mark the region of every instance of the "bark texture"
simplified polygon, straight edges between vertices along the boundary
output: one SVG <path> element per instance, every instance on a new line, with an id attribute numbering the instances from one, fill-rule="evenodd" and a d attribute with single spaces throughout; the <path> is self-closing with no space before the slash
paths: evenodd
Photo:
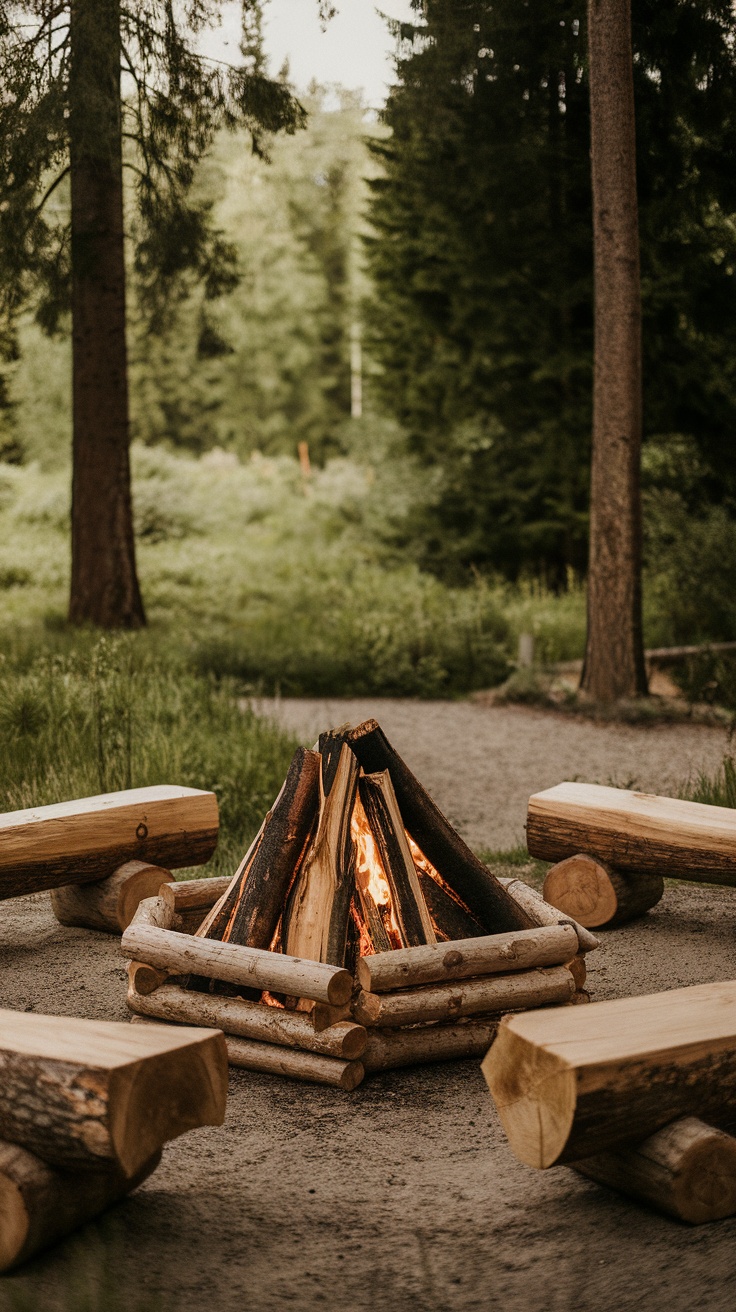
<path id="1" fill-rule="evenodd" d="M 106 628 L 139 628 L 146 621 L 136 572 L 130 478 L 123 207 L 120 72 L 120 0 L 73 0 L 71 7 L 71 41 L 70 116 L 73 391 L 72 566 L 69 617 L 73 624 L 91 623 Z"/>
<path id="2" fill-rule="evenodd" d="M 588 0 L 588 15 L 594 253 L 595 329 L 587 646 L 581 686 L 597 700 L 606 702 L 647 692 L 642 633 L 640 463 L 642 415 L 641 345 L 641 306 L 630 0 Z"/>

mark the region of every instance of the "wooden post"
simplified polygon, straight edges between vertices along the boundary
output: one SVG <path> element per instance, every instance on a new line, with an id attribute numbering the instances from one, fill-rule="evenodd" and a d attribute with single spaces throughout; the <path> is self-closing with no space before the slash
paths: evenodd
<path id="1" fill-rule="evenodd" d="M 126 862 L 105 879 L 82 885 L 67 884 L 51 890 L 51 903 L 55 916 L 60 923 L 70 926 L 89 928 L 115 934 L 122 933 L 130 922 L 141 900 L 157 895 L 162 884 L 173 879 L 171 872 L 160 866 L 135 860 Z"/>
<path id="2" fill-rule="evenodd" d="M 544 1168 L 559 1162 L 573 1162 L 646 1138 L 670 1121 L 692 1113 L 715 1120 L 736 1107 L 736 981 L 675 989 L 662 993 L 505 1018 L 483 1070 L 513 1150 L 527 1164 Z"/>
<path id="3" fill-rule="evenodd" d="M 0 815 L 0 900 L 73 883 L 82 884 L 108 877 L 123 863 L 136 859 L 169 869 L 205 863 L 215 851 L 218 834 L 218 809 L 215 794 L 178 786 L 164 785 L 134 789 Z"/>
<path id="4" fill-rule="evenodd" d="M 134 1175 L 166 1141 L 201 1125 L 223 1123 L 227 1090 L 227 1062 L 222 1037 L 217 1031 L 196 1029 L 137 1035 L 125 1024 L 7 1011 L 0 1011 L 0 1136 L 31 1150 L 49 1164 L 91 1170 L 117 1165 L 128 1177 Z"/>
<path id="5" fill-rule="evenodd" d="M 444 1021 L 480 1013 L 498 1014 L 510 1010 L 541 1007 L 567 1002 L 575 991 L 573 977 L 563 965 L 509 974 L 428 986 L 394 993 L 377 994 L 365 992 L 359 993 L 354 1010 L 356 1020 L 368 1026 L 374 1025 L 394 1027 L 432 1021 Z"/>
<path id="6" fill-rule="evenodd" d="M 544 897 L 549 903 L 589 928 L 615 928 L 643 914 L 662 899 L 665 884 L 661 875 L 649 873 L 636 876 L 627 876 L 606 866 L 586 854 L 578 854 L 552 866 L 544 879 Z"/>
<path id="7" fill-rule="evenodd" d="M 576 1163 L 575 1169 L 590 1179 L 651 1205 L 680 1220 L 696 1224 L 719 1220 L 736 1214 L 736 1139 L 690 1115 L 673 1122 L 638 1144 L 602 1154 Z"/>
<path id="8" fill-rule="evenodd" d="M 55 1243 L 132 1191 L 155 1170 L 162 1154 L 157 1150 L 131 1177 L 114 1167 L 91 1171 L 66 1171 L 53 1168 L 22 1147 L 6 1142 L 0 1142 L 0 1272 L 8 1271 Z"/>

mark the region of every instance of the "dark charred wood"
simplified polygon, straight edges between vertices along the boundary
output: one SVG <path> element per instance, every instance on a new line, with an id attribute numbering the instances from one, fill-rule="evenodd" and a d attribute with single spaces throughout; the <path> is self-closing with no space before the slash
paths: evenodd
<path id="1" fill-rule="evenodd" d="M 375 720 L 368 720 L 348 733 L 348 740 L 366 774 L 389 771 L 404 825 L 413 839 L 445 881 L 462 900 L 487 934 L 531 927 L 532 922 L 522 908 L 518 906 L 495 877 L 463 841 L 390 743 Z"/>
<path id="2" fill-rule="evenodd" d="M 410 947 L 436 942 L 436 936 L 407 841 L 401 816 L 388 770 L 375 774 L 361 776 L 359 785 L 361 800 L 380 853 L 384 869 L 391 891 L 394 916 L 400 930 L 403 945 Z"/>
<path id="3" fill-rule="evenodd" d="M 437 931 L 449 941 L 478 937 L 485 933 L 483 926 L 474 918 L 463 904 L 439 885 L 433 877 L 424 871 L 418 870 L 419 881 L 428 908 Z"/>

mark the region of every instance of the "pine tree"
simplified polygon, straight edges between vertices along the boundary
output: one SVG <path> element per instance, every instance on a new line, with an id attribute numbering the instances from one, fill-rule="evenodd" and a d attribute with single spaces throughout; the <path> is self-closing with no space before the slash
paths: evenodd
<path id="1" fill-rule="evenodd" d="M 417 25 L 400 30 L 397 85 L 389 97 L 385 117 L 392 135 L 374 145 L 385 174 L 375 185 L 370 213 L 375 235 L 367 251 L 376 286 L 371 347 L 382 372 L 375 383 L 384 404 L 404 424 L 413 448 L 433 471 L 436 503 L 415 527 L 423 536 L 424 560 L 439 571 L 461 577 L 470 564 L 516 575 L 525 570 L 564 584 L 569 566 L 584 574 L 586 563 L 593 348 L 592 226 L 586 6 L 564 0 L 416 0 Z M 736 16 L 727 0 L 636 0 L 633 31 L 643 318 L 644 439 L 681 434 L 693 439 L 700 453 L 701 485 L 716 499 L 736 492 L 736 450 L 730 436 L 736 426 L 736 124 Z"/>
<path id="2" fill-rule="evenodd" d="M 212 225 L 208 204 L 195 200 L 191 190 L 196 168 L 219 127 L 247 126 L 257 151 L 268 132 L 296 130 L 304 114 L 284 83 L 268 79 L 263 69 L 259 0 L 243 0 L 242 63 L 230 68 L 197 54 L 196 35 L 218 18 L 219 4 L 212 0 L 41 0 L 19 3 L 0 3 L 0 206 L 0 289 L 4 339 L 12 343 L 13 325 L 22 306 L 32 298 L 40 322 L 52 332 L 70 305 L 72 318 L 73 368 L 73 469 L 71 622 L 133 628 L 146 622 L 135 567 L 130 488 L 123 171 L 126 166 L 135 178 L 135 267 L 139 296 L 156 328 L 191 276 L 201 278 L 211 299 L 233 286 L 236 280 L 234 252 Z M 47 219 L 46 203 L 69 176 L 71 189 L 70 222 L 62 225 Z"/>

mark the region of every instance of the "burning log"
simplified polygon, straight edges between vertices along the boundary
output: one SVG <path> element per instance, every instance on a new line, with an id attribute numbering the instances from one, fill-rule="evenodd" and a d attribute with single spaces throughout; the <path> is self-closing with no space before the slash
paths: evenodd
<path id="1" fill-rule="evenodd" d="M 349 732 L 346 736 L 366 775 L 389 771 L 404 826 L 413 840 L 451 888 L 459 896 L 485 932 L 491 933 L 530 928 L 532 923 L 524 910 L 511 898 L 492 873 L 466 845 L 391 745 L 375 720 L 369 720 Z"/>
<path id="2" fill-rule="evenodd" d="M 303 1050 L 351 1060 L 362 1057 L 367 1041 L 367 1033 L 363 1026 L 344 1020 L 321 1032 L 316 1032 L 308 1018 L 299 1013 L 238 998 L 220 998 L 194 993 L 169 983 L 157 989 L 154 996 L 137 994 L 134 988 L 129 989 L 127 1002 L 130 1009 L 139 1014 L 188 1025 L 219 1028 L 229 1036 L 237 1036 L 284 1046 L 292 1045 Z"/>
<path id="3" fill-rule="evenodd" d="M 594 1006 L 509 1017 L 503 1022 L 483 1070 L 513 1150 L 527 1164 L 544 1168 L 559 1162 L 574 1162 L 647 1137 L 675 1118 L 695 1113 L 716 1120 L 736 1108 L 736 981 L 682 988 L 658 994 L 598 1003 Z"/>
<path id="4" fill-rule="evenodd" d="M 330 736 L 329 749 L 326 743 L 322 757 L 320 814 L 317 832 L 294 885 L 282 932 L 286 953 L 342 967 L 345 960 L 350 905 L 354 889 L 354 849 L 351 834 L 351 819 L 358 783 L 359 765 L 354 755 L 342 738 Z"/>
<path id="5" fill-rule="evenodd" d="M 354 1011 L 356 1019 L 365 1025 L 394 1027 L 432 1021 L 444 1021 L 478 1013 L 499 1013 L 510 1010 L 540 1007 L 569 1001 L 575 990 L 572 974 L 563 966 L 516 972 L 506 976 L 492 976 L 406 990 L 402 992 L 377 994 L 364 991 L 358 995 Z"/>
<path id="6" fill-rule="evenodd" d="M 197 932 L 202 937 L 265 949 L 270 947 L 280 919 L 289 887 L 303 860 L 317 814 L 320 759 L 317 753 L 300 748 L 293 757 L 284 785 L 231 882 L 229 889 L 216 904 Z"/>
<path id="7" fill-rule="evenodd" d="M 226 942 L 220 942 L 136 924 L 135 919 L 122 936 L 121 946 L 125 955 L 172 974 L 195 974 L 252 988 L 290 994 L 336 1005 L 346 1002 L 352 993 L 352 977 L 347 970 L 321 963 Z"/>
<path id="8" fill-rule="evenodd" d="M 127 1176 L 133 1176 L 167 1140 L 201 1125 L 223 1123 L 227 1090 L 227 1062 L 221 1035 L 212 1031 L 194 1030 L 132 1035 L 126 1025 L 0 1010 L 0 1136 L 27 1148 L 52 1165 L 93 1170 L 117 1165 Z"/>
<path id="9" fill-rule="evenodd" d="M 428 873 L 417 866 L 417 872 L 422 893 L 434 924 L 439 933 L 448 941 L 478 937 L 484 934 L 483 928 L 458 899 L 452 895 Z"/>
<path id="10" fill-rule="evenodd" d="M 346 1061 L 318 1054 L 245 1039 L 224 1034 L 229 1065 L 268 1074 L 275 1074 L 314 1083 L 329 1085 L 347 1091 L 355 1089 L 364 1077 L 365 1071 L 362 1062 L 358 1060 Z M 134 1015 L 131 1019 L 131 1024 L 152 1025 L 156 1023 L 145 1016 Z"/>
<path id="11" fill-rule="evenodd" d="M 501 878 L 500 882 L 505 886 L 510 894 L 527 913 L 533 922 L 539 925 L 572 924 L 577 933 L 580 953 L 586 953 L 600 946 L 599 940 L 578 922 L 565 915 L 545 901 L 543 895 L 533 888 L 520 880 Z"/>
<path id="12" fill-rule="evenodd" d="M 601 1154 L 576 1163 L 574 1169 L 592 1180 L 651 1205 L 680 1220 L 696 1224 L 722 1219 L 736 1214 L 736 1139 L 690 1115 L 673 1122 L 636 1145 Z"/>
<path id="13" fill-rule="evenodd" d="M 111 875 L 121 864 L 134 859 L 170 868 L 205 863 L 215 850 L 218 834 L 218 808 L 214 793 L 182 787 L 165 785 L 129 790 L 0 815 L 0 900 L 64 885 L 88 883 Z"/>
<path id="14" fill-rule="evenodd" d="M 563 913 L 574 917 L 584 926 L 594 928 L 615 928 L 643 914 L 661 900 L 664 890 L 663 878 L 660 874 L 645 873 L 635 876 L 627 876 L 606 866 L 586 854 L 576 854 L 553 866 L 547 873 L 544 883 L 544 898 Z"/>
<path id="15" fill-rule="evenodd" d="M 83 1172 L 54 1169 L 25 1149 L 6 1142 L 0 1142 L 0 1197 L 2 1201 L 2 1223 L 0 1227 L 0 1272 L 8 1271 L 61 1239 L 131 1192 L 156 1169 L 161 1157 L 160 1151 L 155 1152 L 131 1177 L 115 1168 Z"/>
<path id="16" fill-rule="evenodd" d="M 451 980 L 456 980 L 552 965 L 563 965 L 577 949 L 577 937 L 572 926 L 556 926 L 435 944 L 363 957 L 358 962 L 358 982 L 366 992 L 383 993 L 391 990 Z"/>
<path id="17" fill-rule="evenodd" d="M 396 1067 L 484 1056 L 493 1041 L 497 1030 L 498 1020 L 479 1020 L 459 1024 L 419 1026 L 405 1029 L 375 1029 L 370 1031 L 366 1049 L 362 1059 L 366 1072 L 390 1069 Z"/>
<path id="18" fill-rule="evenodd" d="M 736 886 L 736 814 L 733 809 L 589 784 L 566 782 L 530 797 L 527 821 L 527 841 L 530 854 L 555 863 L 582 851 L 624 873 L 636 877 L 647 874 Z"/>
<path id="19" fill-rule="evenodd" d="M 409 848 L 389 771 L 361 776 L 359 784 L 361 800 L 369 823 L 378 845 L 384 869 L 391 889 L 393 910 L 399 927 L 402 944 L 406 947 L 436 943 L 436 936 L 422 892 L 414 862 Z"/>
<path id="20" fill-rule="evenodd" d="M 67 884 L 51 890 L 51 905 L 57 920 L 64 925 L 89 928 L 116 934 L 121 933 L 131 921 L 141 900 L 157 895 L 162 884 L 174 880 L 170 870 L 142 861 L 135 860 L 126 862 L 105 879 L 82 885 Z"/>

